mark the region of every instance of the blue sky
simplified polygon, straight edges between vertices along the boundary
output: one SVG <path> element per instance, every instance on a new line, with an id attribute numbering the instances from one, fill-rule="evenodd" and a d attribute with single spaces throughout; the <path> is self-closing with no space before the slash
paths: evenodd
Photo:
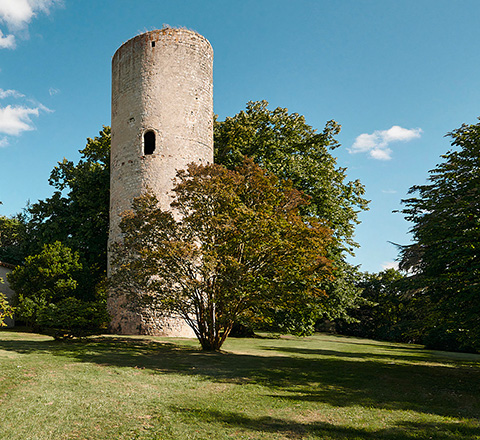
<path id="1" fill-rule="evenodd" d="M 410 241 L 409 225 L 396 210 L 412 185 L 425 183 L 428 173 L 451 146 L 445 134 L 465 123 L 475 123 L 480 115 L 480 25 L 480 1 L 474 0 L 295 0 L 0 0 L 0 201 L 0 215 L 11 215 L 22 210 L 28 201 L 34 202 L 52 195 L 47 181 L 51 170 L 63 157 L 76 161 L 88 137 L 94 137 L 103 125 L 110 125 L 110 65 L 113 54 L 123 42 L 144 31 L 160 28 L 165 24 L 193 29 L 207 38 L 214 48 L 214 109 L 221 119 L 239 113 L 248 101 L 266 99 L 272 108 L 279 106 L 304 115 L 308 123 L 320 131 L 331 118 L 343 125 L 338 139 L 343 147 L 334 151 L 340 166 L 347 167 L 349 180 L 360 179 L 366 188 L 371 210 L 361 214 L 356 237 L 361 246 L 352 261 L 366 271 L 375 272 L 394 262 L 398 252 L 388 241 L 406 244 Z"/>

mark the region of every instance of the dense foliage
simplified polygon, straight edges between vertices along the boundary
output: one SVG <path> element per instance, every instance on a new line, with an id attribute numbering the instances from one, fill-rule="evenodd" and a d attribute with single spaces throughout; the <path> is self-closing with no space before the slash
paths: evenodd
<path id="1" fill-rule="evenodd" d="M 79 152 L 83 155 L 77 164 L 65 159 L 54 168 L 50 176 L 49 182 L 56 190 L 53 195 L 30 206 L 27 210 L 27 236 L 26 255 L 34 255 L 41 251 L 43 245 L 59 241 L 79 254 L 82 270 L 78 287 L 85 299 L 91 299 L 96 286 L 106 275 L 106 253 L 109 227 L 110 147 L 110 127 L 104 127 L 97 137 L 87 139 L 86 147 Z"/>
<path id="2" fill-rule="evenodd" d="M 82 301 L 78 299 L 79 293 L 79 279 L 81 279 L 82 267 L 78 253 L 65 246 L 61 242 L 57 241 L 51 244 L 44 245 L 41 252 L 27 257 L 23 265 L 19 265 L 7 276 L 10 286 L 16 293 L 17 298 L 16 317 L 31 326 L 40 329 L 51 328 L 73 333 L 81 327 L 89 329 L 97 324 L 97 329 L 106 322 L 105 305 L 105 297 L 90 301 Z M 79 320 L 88 315 L 92 318 L 90 323 L 82 322 L 83 326 L 79 324 Z M 96 316 L 91 310 L 97 310 Z"/>
<path id="3" fill-rule="evenodd" d="M 255 324 L 282 331 L 310 332 L 313 328 L 313 317 L 321 315 L 329 319 L 345 316 L 348 308 L 355 306 L 359 293 L 355 285 L 357 270 L 345 261 L 346 253 L 352 253 L 356 244 L 353 240 L 354 227 L 357 223 L 357 212 L 367 207 L 367 201 L 363 198 L 364 188 L 358 181 L 345 182 L 346 170 L 337 166 L 331 151 L 340 146 L 335 138 L 341 128 L 333 121 L 328 122 L 323 132 L 319 133 L 305 123 L 304 117 L 280 108 L 270 111 L 266 102 L 247 103 L 247 110 L 223 121 L 215 123 L 215 161 L 231 169 L 242 164 L 245 157 L 250 156 L 265 170 L 278 176 L 282 184 L 289 185 L 308 194 L 310 203 L 302 203 L 298 210 L 304 219 L 325 224 L 333 232 L 323 255 L 333 262 L 331 266 L 332 277 L 321 286 L 324 293 L 322 304 L 308 305 L 300 312 L 293 308 L 263 305 L 261 320 L 255 318 Z M 105 126 L 96 138 L 88 140 L 77 165 L 65 159 L 54 168 L 48 181 L 56 189 L 52 196 L 27 207 L 24 214 L 13 219 L 0 218 L 0 259 L 17 264 L 23 262 L 27 257 L 41 254 L 44 245 L 58 241 L 79 255 L 80 271 L 74 275 L 77 285 L 74 297 L 87 302 L 96 301 L 96 292 L 105 275 L 106 267 L 106 247 L 108 235 L 110 128 Z M 245 313 L 238 319 L 250 325 L 253 317 Z"/>
<path id="4" fill-rule="evenodd" d="M 110 318 L 106 312 L 105 295 L 99 295 L 98 301 L 84 301 L 74 297 L 67 297 L 55 303 L 50 303 L 40 311 L 37 318 L 36 325 L 45 333 L 49 333 L 57 339 L 63 339 L 75 337 L 81 337 L 105 331 Z"/>
<path id="5" fill-rule="evenodd" d="M 431 170 L 427 185 L 412 186 L 409 193 L 417 196 L 403 200 L 406 219 L 413 223 L 412 232 L 414 241 L 412 245 L 404 246 L 401 251 L 401 268 L 411 272 L 410 287 L 415 296 L 423 298 L 423 327 L 426 341 L 430 346 L 454 349 L 467 349 L 480 350 L 480 148 L 480 123 L 473 125 L 465 125 L 447 135 L 453 139 L 452 143 L 453 149 L 442 156 L 444 161 Z"/>
<path id="6" fill-rule="evenodd" d="M 12 264 L 19 264 L 23 262 L 26 252 L 27 241 L 26 236 L 26 223 L 23 215 L 17 215 L 16 217 L 10 218 L 4 216 L 0 216 L 0 261 Z"/>
<path id="7" fill-rule="evenodd" d="M 114 247 L 114 261 L 116 269 L 112 277 L 113 286 L 117 292 L 127 293 L 131 305 L 140 307 L 146 304 L 159 310 L 178 314 L 190 325 L 205 350 L 219 350 L 236 320 L 246 315 L 259 320 L 268 320 L 272 310 L 293 312 L 307 321 L 319 315 L 328 303 L 324 288 L 331 271 L 330 261 L 326 257 L 326 248 L 331 239 L 331 231 L 315 218 L 304 219 L 298 212 L 308 204 L 308 197 L 292 187 L 289 183 L 281 182 L 272 174 L 268 174 L 250 160 L 246 160 L 233 171 L 218 165 L 189 165 L 188 171 L 179 171 L 174 189 L 175 198 L 171 206 L 176 213 L 159 209 L 157 199 L 149 193 L 135 200 L 132 211 L 124 216 L 120 225 L 125 239 Z M 298 326 L 300 319 L 289 325 Z"/>
<path id="8" fill-rule="evenodd" d="M 57 241 L 52 244 L 45 245 L 40 253 L 27 257 L 24 264 L 16 267 L 7 277 L 11 288 L 16 292 L 18 305 L 17 312 L 18 318 L 25 321 L 30 325 L 35 325 L 39 312 L 49 304 L 57 302 L 67 297 L 74 296 L 78 286 L 77 280 L 82 269 L 78 254 Z"/>
<path id="9" fill-rule="evenodd" d="M 352 252 L 356 244 L 353 240 L 354 230 L 358 222 L 357 215 L 359 211 L 367 209 L 368 201 L 363 198 L 365 191 L 364 187 L 358 180 L 345 182 L 346 169 L 337 166 L 336 159 L 330 152 L 341 146 L 335 138 L 340 131 L 340 126 L 333 120 L 328 122 L 320 134 L 305 122 L 304 116 L 294 113 L 289 114 L 286 108 L 277 108 L 272 111 L 268 109 L 268 101 L 248 102 L 245 110 L 232 117 L 228 117 L 223 121 L 216 121 L 214 128 L 215 145 L 215 162 L 232 169 L 242 163 L 245 156 L 251 158 L 265 170 L 274 174 L 284 181 L 288 180 L 292 182 L 293 186 L 311 197 L 309 204 L 302 208 L 302 213 L 320 218 L 327 221 L 337 241 L 335 245 Z"/>
<path id="10" fill-rule="evenodd" d="M 417 314 L 418 300 L 409 293 L 408 281 L 404 275 L 395 269 L 387 269 L 379 273 L 365 273 L 358 279 L 357 284 L 362 291 L 363 304 L 356 309 L 351 311 L 351 316 L 354 321 L 337 320 L 336 329 L 339 333 L 374 339 L 402 342 L 421 342 L 421 337 L 418 333 L 418 318 Z"/>
<path id="11" fill-rule="evenodd" d="M 87 326 L 85 320 L 91 320 L 88 330 L 102 326 L 108 321 L 105 310 L 105 294 L 102 289 L 106 273 L 106 255 L 109 221 L 109 189 L 110 127 L 105 127 L 94 139 L 89 138 L 77 164 L 65 159 L 56 166 L 51 173 L 49 182 L 55 189 L 52 196 L 28 206 L 22 214 L 12 218 L 0 217 L 0 260 L 19 265 L 9 277 L 10 284 L 17 294 L 16 318 L 38 328 L 54 328 L 66 334 L 83 332 Z"/>
<path id="12" fill-rule="evenodd" d="M 14 309 L 12 307 L 4 294 L 0 292 L 0 327 L 7 325 L 6 323 L 5 325 L 5 319 L 8 318 L 13 318 Z M 3 283 L 3 281 L 0 277 L 0 283 Z"/>
<path id="13" fill-rule="evenodd" d="M 301 207 L 301 213 L 308 217 L 315 217 L 325 222 L 332 231 L 334 240 L 329 243 L 327 250 L 327 257 L 333 261 L 333 277 L 326 287 L 326 293 L 332 302 L 328 310 L 328 318 L 333 319 L 345 316 L 345 304 L 355 307 L 360 292 L 354 284 L 358 275 L 357 270 L 346 262 L 346 254 L 352 254 L 357 245 L 353 239 L 355 227 L 358 223 L 357 213 L 367 209 L 368 201 L 363 198 L 365 191 L 364 187 L 358 180 L 346 181 L 346 169 L 337 166 L 336 159 L 331 152 L 340 146 L 335 137 L 340 131 L 340 126 L 334 121 L 328 121 L 323 131 L 319 133 L 305 122 L 305 117 L 295 113 L 289 114 L 286 108 L 269 109 L 266 101 L 247 103 L 246 109 L 232 117 L 228 117 L 223 121 L 216 121 L 214 127 L 215 149 L 215 162 L 231 169 L 240 164 L 245 157 L 250 157 L 265 170 L 274 174 L 282 181 L 290 181 L 294 187 L 311 197 L 309 205 Z M 295 321 L 298 317 L 280 314 L 274 321 L 278 322 Z"/>

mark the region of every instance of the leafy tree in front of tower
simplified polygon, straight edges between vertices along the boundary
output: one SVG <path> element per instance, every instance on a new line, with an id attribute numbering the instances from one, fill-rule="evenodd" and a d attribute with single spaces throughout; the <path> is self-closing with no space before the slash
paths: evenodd
<path id="1" fill-rule="evenodd" d="M 340 126 L 334 121 L 329 121 L 322 132 L 318 132 L 305 122 L 305 117 L 295 113 L 290 113 L 284 108 L 269 110 L 267 101 L 248 102 L 246 109 L 232 117 L 228 117 L 223 121 L 216 121 L 214 127 L 215 151 L 215 162 L 232 169 L 242 163 L 244 157 L 250 157 L 265 170 L 278 176 L 281 182 L 290 181 L 295 188 L 310 196 L 310 204 L 300 207 L 300 213 L 307 217 L 314 217 L 325 222 L 332 231 L 334 239 L 328 244 L 327 255 L 334 263 L 334 278 L 325 289 L 333 304 L 337 301 L 338 307 L 328 307 L 328 318 L 333 319 L 341 317 L 346 305 L 355 307 L 361 290 L 356 287 L 356 281 L 359 276 L 357 269 L 346 262 L 346 256 L 353 253 L 358 244 L 353 239 L 359 211 L 368 209 L 368 201 L 364 198 L 365 188 L 358 180 L 346 181 L 346 169 L 338 166 L 331 152 L 340 146 L 335 137 L 340 131 Z M 296 318 L 279 315 L 277 320 L 280 324 L 286 320 Z"/>
<path id="2" fill-rule="evenodd" d="M 178 172 L 174 190 L 175 197 L 171 205 L 175 212 L 159 209 L 156 197 L 149 193 L 134 200 L 132 210 L 124 215 L 121 224 L 124 241 L 113 246 L 114 272 L 111 280 L 113 289 L 119 294 L 126 294 L 132 307 L 139 309 L 149 307 L 168 313 L 180 315 L 194 331 L 204 350 L 219 350 L 231 330 L 234 323 L 243 317 L 260 321 L 272 319 L 268 313 L 272 311 L 299 316 L 291 325 L 320 316 L 330 307 L 325 287 L 331 277 L 332 269 L 331 261 L 326 257 L 328 247 L 332 241 L 331 230 L 318 218 L 301 216 L 300 211 L 308 206 L 309 197 L 256 165 L 250 160 L 246 160 L 233 171 L 219 165 L 189 165 L 188 170 Z"/>

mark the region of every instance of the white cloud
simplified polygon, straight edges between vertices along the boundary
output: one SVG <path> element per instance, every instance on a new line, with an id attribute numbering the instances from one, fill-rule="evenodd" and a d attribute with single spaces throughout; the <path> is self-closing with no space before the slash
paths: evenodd
<path id="1" fill-rule="evenodd" d="M 5 35 L 5 37 L 3 33 L 0 29 L 0 49 L 6 48 L 10 49 L 14 49 L 16 46 L 15 39 L 14 35 Z"/>
<path id="2" fill-rule="evenodd" d="M 53 6 L 62 4 L 62 1 L 58 0 L 0 0 L 0 21 L 4 22 L 12 31 L 23 29 L 28 25 L 37 12 L 43 12 L 47 14 Z"/>
<path id="3" fill-rule="evenodd" d="M 377 160 L 390 160 L 391 158 L 392 150 L 388 148 L 382 147 L 376 147 L 372 149 L 371 149 L 369 153 L 371 157 Z"/>
<path id="4" fill-rule="evenodd" d="M 398 191 L 396 190 L 382 190 L 381 192 L 384 194 L 397 194 Z"/>
<path id="5" fill-rule="evenodd" d="M 393 126 L 387 130 L 378 130 L 373 132 L 372 134 L 364 133 L 358 136 L 349 151 L 351 154 L 360 153 L 368 153 L 371 158 L 378 160 L 390 160 L 392 157 L 392 150 L 387 146 L 394 142 L 407 142 L 420 137 L 422 132 L 421 128 L 412 129 L 408 129 L 397 126 Z"/>
<path id="6" fill-rule="evenodd" d="M 398 262 L 385 262 L 381 264 L 382 268 L 382 270 L 393 269 L 397 270 L 399 269 Z"/>
<path id="7" fill-rule="evenodd" d="M 356 138 L 356 139 L 353 146 L 352 145 L 352 150 L 354 149 L 355 151 L 349 151 L 352 152 L 366 152 L 374 148 L 376 144 L 377 140 L 377 138 L 375 134 L 369 134 L 365 133 L 360 135 Z"/>
<path id="8" fill-rule="evenodd" d="M 32 108 L 21 106 L 14 106 L 8 105 L 5 107 L 0 109 L 0 133 L 17 136 L 24 131 L 35 130 L 30 116 L 39 116 L 40 108 Z"/>
<path id="9" fill-rule="evenodd" d="M 384 141 L 388 143 L 396 141 L 409 141 L 413 139 L 421 137 L 422 130 L 418 128 L 416 129 L 406 129 L 399 126 L 393 126 L 388 130 L 380 132 L 384 139 Z"/>
<path id="10" fill-rule="evenodd" d="M 0 100 L 4 99 L 7 101 L 6 105 L 0 106 L 0 135 L 7 135 L 0 138 L 0 148 L 9 144 L 9 136 L 18 136 L 26 131 L 30 131 L 36 129 L 31 118 L 37 117 L 42 113 L 51 113 L 52 111 L 37 100 L 28 98 L 23 94 L 16 90 L 10 89 L 5 90 L 0 88 Z"/>
<path id="11" fill-rule="evenodd" d="M 59 91 L 61 90 L 51 87 L 49 90 L 50 97 L 51 96 L 53 96 L 61 92 Z"/>
<path id="12" fill-rule="evenodd" d="M 0 0 L 0 20 L 6 24 L 10 29 L 17 30 L 24 27 L 31 19 L 34 13 L 32 8 L 28 0 Z"/>
<path id="13" fill-rule="evenodd" d="M 55 111 L 53 110 L 52 110 L 47 107 L 39 102 L 31 99 L 27 101 L 31 102 L 33 105 L 37 106 L 38 110 L 43 111 L 47 113 L 52 113 Z"/>
<path id="14" fill-rule="evenodd" d="M 21 31 L 26 31 L 31 20 L 36 16 L 38 12 L 42 12 L 48 14 L 54 6 L 63 4 L 63 0 L 0 0 L 0 23 L 5 24 L 11 33 L 5 36 L 0 29 L 0 48 L 15 48 L 15 34 Z"/>
<path id="15" fill-rule="evenodd" d="M 26 95 L 24 95 L 19 92 L 18 91 L 9 89 L 10 90 L 4 90 L 0 88 L 0 99 L 4 99 L 8 97 L 18 98 L 22 98 Z"/>

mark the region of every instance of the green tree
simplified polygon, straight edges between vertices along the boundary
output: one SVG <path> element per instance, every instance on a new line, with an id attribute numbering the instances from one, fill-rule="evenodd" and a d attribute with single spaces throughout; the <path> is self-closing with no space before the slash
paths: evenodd
<path id="1" fill-rule="evenodd" d="M 63 299 L 74 296 L 78 287 L 78 278 L 82 268 L 78 254 L 57 241 L 52 244 L 45 244 L 41 253 L 26 257 L 24 265 L 18 266 L 6 276 L 11 287 L 16 293 L 18 305 L 17 310 L 18 319 L 24 320 L 30 325 L 35 325 L 39 312 L 49 304 L 58 302 Z"/>
<path id="2" fill-rule="evenodd" d="M 5 321 L 6 318 L 13 318 L 14 309 L 9 303 L 6 296 L 2 293 L 0 291 L 0 327 L 5 326 L 6 326 Z M 2 278 L 0 278 L 0 283 L 4 282 Z"/>
<path id="3" fill-rule="evenodd" d="M 417 196 L 403 200 L 405 207 L 403 211 L 407 220 L 412 222 L 413 244 L 401 248 L 401 262 L 400 267 L 411 272 L 411 287 L 417 296 L 426 297 L 423 320 L 426 341 L 431 345 L 462 349 L 480 349 L 480 150 L 480 123 L 472 125 L 463 125 L 458 129 L 448 134 L 452 139 L 453 149 L 442 156 L 443 161 L 430 171 L 427 184 L 414 186 L 408 192 Z"/>
<path id="4" fill-rule="evenodd" d="M 339 333 L 375 339 L 403 342 L 419 342 L 417 331 L 417 309 L 419 304 L 416 298 L 412 295 L 405 277 L 402 273 L 394 269 L 387 269 L 378 273 L 363 273 L 356 284 L 362 289 L 362 298 L 364 303 L 350 313 L 354 322 L 337 321 L 336 326 Z"/>
<path id="5" fill-rule="evenodd" d="M 295 113 L 289 114 L 286 108 L 278 108 L 270 112 L 267 101 L 248 102 L 245 110 L 232 117 L 228 117 L 223 121 L 216 121 L 214 127 L 215 149 L 215 162 L 232 169 L 242 163 L 244 157 L 250 157 L 261 167 L 277 176 L 283 181 L 290 180 L 294 187 L 311 197 L 310 203 L 302 208 L 302 213 L 311 216 L 315 216 L 327 221 L 337 241 L 336 245 L 351 252 L 356 245 L 353 239 L 355 227 L 358 223 L 357 215 L 359 211 L 367 209 L 368 201 L 363 198 L 365 191 L 364 187 L 358 180 L 346 182 L 346 169 L 337 166 L 336 159 L 330 152 L 341 146 L 335 138 L 340 131 L 340 126 L 334 120 L 327 122 L 323 132 L 319 133 L 305 122 L 305 117 Z"/>
<path id="6" fill-rule="evenodd" d="M 301 207 L 302 215 L 323 219 L 332 231 L 334 240 L 328 245 L 327 256 L 334 262 L 333 269 L 334 277 L 326 287 L 326 293 L 330 303 L 324 310 L 330 320 L 344 316 L 347 306 L 355 308 L 360 291 L 355 285 L 358 275 L 357 269 L 346 262 L 346 254 L 353 254 L 357 244 L 353 239 L 355 227 L 359 222 L 357 216 L 360 211 L 368 209 L 368 201 L 363 197 L 365 192 L 364 186 L 358 181 L 346 181 L 346 168 L 339 167 L 331 152 L 340 146 L 335 137 L 340 131 L 340 126 L 334 121 L 328 121 L 323 131 L 319 133 L 305 122 L 305 118 L 297 113 L 289 114 L 286 108 L 269 109 L 266 101 L 247 103 L 246 110 L 224 120 L 215 122 L 214 128 L 215 150 L 215 162 L 232 169 L 242 163 L 244 157 L 250 157 L 264 169 L 276 175 L 284 182 L 291 181 L 293 186 L 311 197 L 309 204 Z M 296 320 L 295 316 L 278 315 L 275 321 L 281 324 Z"/>
<path id="7" fill-rule="evenodd" d="M 41 253 L 26 257 L 24 265 L 18 266 L 7 276 L 10 285 L 17 295 L 16 317 L 36 329 L 59 338 L 87 335 L 106 328 L 108 317 L 106 310 L 106 293 L 100 289 L 96 290 L 94 299 L 87 301 L 83 298 L 79 298 L 79 280 L 82 274 L 82 266 L 78 252 L 73 251 L 57 241 L 51 244 L 44 245 Z"/>
<path id="8" fill-rule="evenodd" d="M 81 337 L 101 332 L 106 330 L 109 319 L 106 309 L 105 297 L 95 301 L 83 301 L 73 297 L 67 297 L 55 303 L 51 303 L 39 311 L 36 324 L 46 333 L 49 333 L 57 339 L 67 339 L 75 337 Z"/>
<path id="9" fill-rule="evenodd" d="M 25 255 L 27 243 L 26 236 L 26 225 L 24 216 L 18 214 L 17 216 L 10 218 L 4 216 L 0 216 L 0 261 L 6 262 L 12 264 L 19 264 L 23 262 Z"/>
<path id="10" fill-rule="evenodd" d="M 186 171 L 179 171 L 174 189 L 175 198 L 171 206 L 175 213 L 161 210 L 155 197 L 151 193 L 134 200 L 133 210 L 124 216 L 121 223 L 124 241 L 114 247 L 114 273 L 111 281 L 117 292 L 126 293 L 133 307 L 148 306 L 180 315 L 193 329 L 204 350 L 219 350 L 236 320 L 245 315 L 261 320 L 268 319 L 264 310 L 290 310 L 303 316 L 319 312 L 326 298 L 324 286 L 331 272 L 330 261 L 325 257 L 326 247 L 331 239 L 330 230 L 314 217 L 306 221 L 299 214 L 299 210 L 307 205 L 308 197 L 293 188 L 289 183 L 281 182 L 272 174 L 267 174 L 251 161 L 247 160 L 233 172 L 219 165 L 202 166 L 191 164 Z"/>
<path id="11" fill-rule="evenodd" d="M 60 241 L 73 250 L 79 253 L 83 268 L 82 276 L 78 280 L 80 289 L 86 299 L 91 300 L 96 285 L 104 278 L 106 270 L 106 253 L 109 223 L 110 151 L 111 132 L 109 127 L 103 127 L 98 136 L 93 139 L 88 137 L 86 147 L 79 152 L 83 155 L 77 164 L 65 159 L 52 170 L 49 182 L 56 190 L 51 197 L 36 203 L 27 208 L 27 231 L 28 245 L 25 254 L 33 255 L 39 252 L 44 244 Z"/>

